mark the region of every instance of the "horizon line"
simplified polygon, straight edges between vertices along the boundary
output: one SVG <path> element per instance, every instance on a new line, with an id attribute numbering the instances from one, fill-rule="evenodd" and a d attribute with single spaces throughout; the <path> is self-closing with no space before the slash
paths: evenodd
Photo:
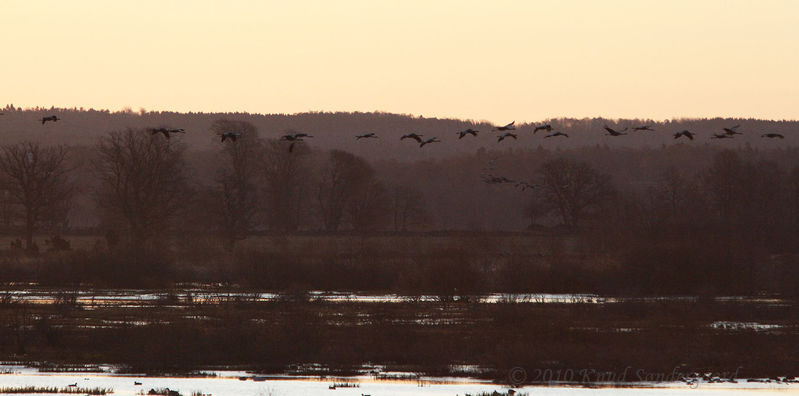
<path id="1" fill-rule="evenodd" d="M 431 117 L 420 114 L 406 113 L 381 110 L 372 110 L 368 111 L 358 110 L 308 110 L 291 113 L 276 113 L 241 111 L 192 111 L 170 110 L 152 110 L 141 107 L 137 110 L 133 110 L 129 105 L 119 109 L 84 107 L 58 107 L 54 106 L 46 107 L 26 107 L 16 106 L 8 102 L 2 109 L 10 109 L 18 111 L 88 111 L 107 112 L 111 114 L 125 114 L 142 116 L 148 114 L 164 113 L 185 114 L 241 114 L 253 116 L 297 116 L 309 114 L 380 114 L 402 116 L 413 118 L 447 120 L 485 124 L 499 125 L 503 123 L 495 123 L 489 120 L 479 120 L 471 118 L 462 118 L 447 116 L 442 117 L 436 116 Z M 788 118 L 778 119 L 760 118 L 748 116 L 684 116 L 659 119 L 647 117 L 566 116 L 549 117 L 533 121 L 518 119 L 518 124 L 532 124 L 539 122 L 554 120 L 575 120 L 598 119 L 611 121 L 636 120 L 657 122 L 690 121 L 712 120 L 717 119 L 786 122 L 799 122 L 799 118 L 787 119 Z"/>

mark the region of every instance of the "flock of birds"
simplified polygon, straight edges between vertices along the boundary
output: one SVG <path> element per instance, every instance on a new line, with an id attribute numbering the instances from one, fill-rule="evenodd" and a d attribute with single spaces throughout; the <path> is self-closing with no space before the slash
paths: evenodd
<path id="1" fill-rule="evenodd" d="M 491 131 L 505 132 L 497 135 L 497 142 L 501 142 L 507 139 L 518 139 L 518 135 L 512 131 L 516 131 L 515 121 L 503 126 L 494 127 Z M 411 139 L 417 142 L 421 148 L 429 144 L 442 142 L 436 137 L 425 138 L 423 134 L 409 133 L 400 137 L 400 140 Z M 544 138 L 562 137 L 569 138 L 569 135 L 563 132 L 554 130 L 550 123 L 534 127 L 533 134 L 535 134 L 539 131 L 546 131 L 547 133 Z M 711 139 L 721 139 L 732 138 L 736 135 L 742 135 L 742 133 L 737 131 L 740 125 L 736 125 L 731 127 L 722 129 L 723 133 L 716 133 L 711 136 Z M 280 139 L 292 142 L 289 148 L 289 152 L 293 150 L 294 143 L 302 141 L 313 136 L 303 133 L 293 133 L 284 135 Z M 607 131 L 606 135 L 616 137 L 626 135 L 627 128 L 616 130 L 605 125 L 603 130 Z M 455 133 L 459 140 L 469 135 L 476 137 L 481 131 L 469 128 Z M 684 130 L 673 134 L 674 139 L 678 139 L 684 137 L 693 141 L 697 134 L 688 130 Z M 373 132 L 372 133 L 360 134 L 355 136 L 356 140 L 379 138 L 377 134 Z M 631 131 L 656 131 L 651 126 L 647 125 L 633 127 Z M 775 138 L 784 139 L 784 135 L 777 133 L 765 133 L 760 136 L 764 138 Z"/>
<path id="2" fill-rule="evenodd" d="M 517 140 L 515 121 L 506 125 L 495 127 L 491 131 L 504 132 L 496 136 L 498 143 L 508 139 Z M 417 142 L 420 148 L 430 144 L 442 142 L 436 137 L 425 138 L 423 134 L 409 133 L 401 136 L 399 140 L 411 139 Z M 569 139 L 569 134 L 559 131 L 555 131 L 550 123 L 533 127 L 533 135 L 542 130 L 548 133 L 543 138 L 563 137 Z M 289 151 L 293 151 L 295 144 L 313 136 L 306 133 L 294 132 L 283 135 L 279 139 L 290 142 Z M 742 134 L 738 129 L 740 125 L 722 128 L 722 133 L 715 133 L 710 136 L 711 139 L 729 139 Z M 168 139 L 174 134 L 186 132 L 181 128 L 168 128 L 160 127 L 148 129 L 154 135 L 161 133 Z M 222 143 L 227 140 L 235 142 L 242 136 L 242 132 L 232 131 L 224 131 L 219 134 Z M 604 135 L 615 137 L 627 135 L 628 127 L 618 130 L 605 125 L 603 129 L 608 133 Z M 469 136 L 477 137 L 481 131 L 469 128 L 455 133 L 459 140 Z M 693 141 L 697 134 L 688 130 L 683 130 L 673 134 L 674 139 L 686 138 Z M 637 132 L 656 131 L 651 125 L 634 126 L 630 131 Z M 356 140 L 377 139 L 378 135 L 373 132 L 354 136 Z M 62 120 L 55 115 L 41 117 L 41 124 Z M 784 135 L 777 133 L 766 133 L 759 135 L 763 138 L 772 138 L 784 139 Z"/>
<path id="3" fill-rule="evenodd" d="M 517 181 L 501 176 L 487 174 L 483 176 L 483 181 L 488 184 L 511 184 L 523 191 L 537 186 L 523 181 Z M 628 135 L 628 130 L 633 133 L 655 132 L 655 129 L 650 125 L 643 125 L 621 129 L 615 129 L 605 125 L 606 136 L 616 137 Z M 515 121 L 505 125 L 493 127 L 491 131 L 500 133 L 496 136 L 497 144 L 507 139 L 517 140 Z M 429 137 L 416 133 L 408 133 L 400 136 L 401 141 L 408 139 L 416 142 L 420 148 L 436 143 L 442 142 L 437 136 Z M 289 142 L 288 151 L 293 152 L 296 144 L 314 136 L 301 132 L 291 132 L 281 136 L 279 140 Z M 554 129 L 551 124 L 543 124 L 534 127 L 532 133 L 536 134 L 540 131 L 546 132 L 543 138 L 569 138 L 568 134 Z M 743 134 L 739 131 L 740 125 L 722 128 L 721 132 L 711 134 L 710 139 L 730 139 Z M 176 134 L 185 134 L 185 130 L 181 128 L 173 128 L 159 127 L 147 129 L 154 135 L 161 134 L 167 139 Z M 244 135 L 240 131 L 223 131 L 218 134 L 221 142 L 229 141 L 234 143 Z M 697 133 L 687 130 L 683 130 L 673 134 L 674 139 L 686 138 L 691 141 L 698 137 Z M 482 132 L 475 129 L 469 128 L 456 133 L 458 140 L 466 138 L 467 136 L 476 137 Z M 375 139 L 379 138 L 378 133 L 371 132 L 355 135 L 356 141 Z M 777 133 L 763 133 L 759 137 L 771 139 L 784 139 L 784 135 Z M 41 124 L 62 120 L 55 115 L 40 118 Z"/>
<path id="4" fill-rule="evenodd" d="M 523 181 L 517 181 L 501 176 L 488 174 L 483 176 L 483 181 L 488 184 L 511 184 L 523 191 L 537 186 Z M 644 125 L 627 128 L 617 130 L 606 125 L 602 128 L 607 132 L 606 136 L 616 137 L 628 135 L 628 129 L 632 132 L 652 132 L 656 130 L 650 125 Z M 498 143 L 508 139 L 518 140 L 518 135 L 513 132 L 517 130 L 515 121 L 503 126 L 494 127 L 491 131 L 500 132 L 496 137 Z M 442 142 L 437 136 L 429 137 L 416 133 L 408 133 L 400 136 L 401 141 L 408 139 L 416 142 L 422 148 L 428 145 Z M 293 152 L 296 144 L 314 136 L 301 132 L 291 132 L 281 136 L 280 140 L 289 142 L 288 151 Z M 536 135 L 540 130 L 546 132 L 544 138 L 554 138 L 558 137 L 569 138 L 568 134 L 560 131 L 556 131 L 551 124 L 542 124 L 534 127 L 532 133 Z M 730 139 L 744 133 L 738 131 L 740 124 L 729 127 L 723 127 L 720 133 L 713 133 L 709 139 Z M 159 128 L 148 128 L 152 135 L 162 134 L 167 140 L 174 134 L 185 134 L 185 130 L 181 128 L 175 128 L 157 127 Z M 244 133 L 237 131 L 223 131 L 219 133 L 221 142 L 229 141 L 235 143 Z M 477 137 L 482 131 L 469 128 L 455 133 L 460 141 L 468 136 Z M 674 139 L 686 138 L 692 141 L 697 137 L 697 133 L 687 130 L 683 130 L 672 135 Z M 380 138 L 375 132 L 354 135 L 357 141 Z M 43 125 L 49 122 L 55 122 L 62 120 L 55 115 L 51 115 L 39 119 Z M 774 139 L 784 139 L 784 135 L 777 133 L 766 133 L 759 135 L 763 138 Z"/>

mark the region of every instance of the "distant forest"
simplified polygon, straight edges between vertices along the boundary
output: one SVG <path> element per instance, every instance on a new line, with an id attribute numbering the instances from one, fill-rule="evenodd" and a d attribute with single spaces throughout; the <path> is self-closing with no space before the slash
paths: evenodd
<path id="1" fill-rule="evenodd" d="M 180 139 L 192 152 L 217 149 L 218 138 L 210 133 L 211 125 L 218 119 L 245 121 L 256 127 L 263 139 L 276 139 L 289 129 L 314 134 L 311 147 L 323 150 L 335 149 L 347 151 L 369 160 L 390 159 L 403 161 L 440 159 L 461 155 L 471 155 L 481 148 L 502 153 L 541 147 L 551 150 L 598 146 L 610 148 L 656 148 L 683 142 L 674 140 L 672 134 L 685 129 L 698 133 L 697 140 L 692 143 L 693 147 L 754 148 L 770 149 L 787 147 L 799 144 L 799 121 L 778 121 L 751 119 L 716 118 L 708 119 L 679 119 L 660 121 L 647 119 L 559 118 L 530 123 L 517 123 L 519 140 L 497 143 L 496 134 L 491 132 L 493 125 L 486 121 L 429 118 L 418 116 L 377 112 L 317 112 L 293 114 L 191 113 L 134 111 L 111 112 L 107 110 L 46 108 L 22 109 L 9 105 L 4 108 L 0 126 L 6 144 L 28 140 L 77 146 L 93 146 L 99 137 L 110 131 L 128 128 L 148 128 L 162 126 L 185 129 L 188 133 Z M 423 151 L 406 141 L 400 142 L 398 137 L 411 132 L 421 133 L 428 137 L 436 136 L 447 144 L 433 145 Z M 605 135 L 604 125 L 621 128 L 628 126 L 651 125 L 656 132 L 634 132 L 617 140 Z M 744 134 L 721 142 L 709 140 L 710 134 L 739 123 Z M 533 133 L 534 127 L 549 122 L 555 130 L 569 134 L 570 138 L 544 139 L 545 132 Z M 354 145 L 354 135 L 375 132 L 380 136 L 380 145 L 373 141 Z M 471 127 L 482 132 L 478 138 L 458 140 L 456 132 Z M 784 141 L 770 141 L 759 138 L 762 133 L 780 133 L 786 136 Z M 63 119 L 56 124 L 41 125 L 40 118 L 54 114 Z"/>
<path id="2" fill-rule="evenodd" d="M 294 288 L 464 291 L 468 290 L 631 291 L 752 293 L 762 290 L 789 292 L 799 274 L 799 154 L 796 122 L 723 119 L 654 122 L 646 120 L 547 120 L 554 128 L 572 137 L 546 139 L 529 124 L 517 125 L 518 140 L 498 141 L 489 124 L 375 113 L 316 113 L 291 115 L 140 113 L 49 109 L 21 110 L 8 106 L 0 118 L 5 143 L 0 148 L 0 229 L 7 239 L 0 253 L 0 280 L 151 285 L 167 281 L 217 281 L 223 278 L 271 288 Z M 629 135 L 610 137 L 602 129 L 605 124 L 618 129 L 646 124 L 656 131 L 628 131 Z M 426 147 L 400 136 L 412 131 L 442 140 Z M 279 137 L 292 130 L 314 135 L 293 146 Z M 736 137 L 711 141 L 710 135 L 740 123 Z M 686 128 L 698 134 L 696 140 L 674 139 L 671 134 Z M 167 137 L 150 129 L 163 127 L 186 129 Z M 220 134 L 233 130 L 242 135 L 235 141 L 221 141 Z M 24 258 L 46 250 L 37 266 L 30 266 Z M 482 132 L 459 139 L 455 133 L 470 127 Z M 354 135 L 375 132 L 379 138 L 356 140 Z M 763 133 L 781 133 L 785 139 L 760 138 Z M 286 262 L 303 271 L 286 272 Z M 41 122 L 54 114 L 60 120 Z"/>
<path id="3" fill-rule="evenodd" d="M 296 224 L 291 230 L 316 231 L 325 229 L 313 191 L 325 159 L 331 150 L 340 150 L 364 160 L 387 195 L 412 195 L 415 208 L 400 216 L 399 203 L 372 227 L 381 230 L 445 230 L 522 231 L 538 225 L 555 227 L 563 217 L 543 207 L 535 208 L 541 189 L 521 190 L 508 183 L 490 183 L 490 177 L 504 177 L 514 181 L 534 184 L 539 178 L 540 165 L 549 160 L 564 158 L 585 163 L 598 172 L 609 177 L 614 189 L 624 193 L 645 195 L 658 187 L 669 172 L 692 181 L 699 181 L 712 164 L 715 156 L 724 151 L 734 151 L 742 160 L 752 162 L 767 161 L 775 167 L 772 172 L 787 174 L 799 164 L 797 153 L 799 122 L 738 119 L 697 119 L 656 122 L 651 120 L 557 119 L 517 125 L 519 138 L 498 143 L 489 123 L 476 121 L 429 118 L 383 113 L 305 113 L 296 115 L 231 113 L 116 112 L 76 109 L 19 109 L 7 104 L 0 117 L 0 129 L 6 145 L 27 141 L 49 146 L 63 145 L 69 148 L 70 176 L 74 189 L 64 224 L 71 229 L 97 228 L 101 221 L 94 196 L 96 176 L 92 169 L 98 141 L 112 131 L 160 127 L 183 128 L 187 132 L 172 139 L 180 148 L 187 172 L 187 182 L 194 190 L 213 186 L 224 163 L 221 154 L 224 146 L 213 128 L 214 123 L 223 120 L 251 125 L 253 133 L 265 142 L 273 142 L 287 131 L 302 131 L 315 136 L 307 140 L 297 165 L 303 173 L 282 188 L 295 190 L 293 214 Z M 443 142 L 420 149 L 413 140 L 400 141 L 398 137 L 410 132 L 439 137 Z M 604 125 L 616 128 L 651 125 L 655 131 L 628 131 L 629 135 L 616 137 L 605 136 Z M 739 123 L 743 134 L 732 139 L 710 140 L 711 134 Z M 547 122 L 556 130 L 569 134 L 570 138 L 544 138 L 545 132 L 533 133 L 533 127 Z M 671 134 L 686 128 L 698 134 L 696 141 L 674 140 Z M 288 208 L 271 208 L 265 200 L 258 214 L 268 217 Z M 476 137 L 457 138 L 456 132 L 471 127 L 482 132 Z M 380 138 L 356 141 L 354 135 L 375 131 Z M 764 139 L 759 136 L 764 133 L 781 133 L 786 139 Z M 18 223 L 8 213 L 3 224 L 6 230 Z M 41 124 L 40 118 L 55 114 L 62 120 Z M 255 183 L 264 192 L 271 182 L 262 179 Z M 274 230 L 264 221 L 255 228 L 259 231 Z M 279 181 L 272 179 L 271 189 L 281 188 Z M 356 228 L 349 224 L 341 224 L 343 230 Z"/>

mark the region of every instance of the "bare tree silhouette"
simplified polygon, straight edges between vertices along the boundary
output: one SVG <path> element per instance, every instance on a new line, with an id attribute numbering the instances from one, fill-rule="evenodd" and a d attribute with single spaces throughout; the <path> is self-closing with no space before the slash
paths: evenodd
<path id="1" fill-rule="evenodd" d="M 11 195 L 10 191 L 4 188 L 0 193 L 0 221 L 2 225 L 5 230 L 9 230 L 13 223 L 16 216 L 16 208 L 14 203 L 14 199 Z"/>
<path id="2" fill-rule="evenodd" d="M 799 166 L 793 168 L 788 177 L 788 185 L 787 204 L 788 210 L 791 215 L 790 227 L 795 231 L 799 231 Z"/>
<path id="3" fill-rule="evenodd" d="M 169 221 L 185 203 L 187 187 L 185 165 L 183 159 L 183 147 L 175 142 L 152 136 L 144 130 L 129 130 L 112 132 L 101 139 L 97 146 L 99 158 L 94 165 L 99 183 L 96 196 L 98 205 L 108 216 L 125 224 L 134 248 L 143 246 L 152 238 L 168 229 Z"/>
<path id="4" fill-rule="evenodd" d="M 44 147 L 37 143 L 25 142 L 17 144 L 4 146 L 0 149 L 0 182 L 4 190 L 8 192 L 8 198 L 10 202 L 22 208 L 22 216 L 24 220 L 26 247 L 30 250 L 33 246 L 33 234 L 39 224 L 67 208 L 72 192 L 72 188 L 68 180 L 68 169 L 66 165 L 67 149 L 61 146 L 53 147 Z"/>
<path id="5" fill-rule="evenodd" d="M 380 181 L 373 179 L 364 184 L 362 187 L 348 204 L 346 210 L 347 215 L 354 230 L 360 232 L 370 231 L 381 227 L 388 223 L 388 215 L 390 211 L 390 204 L 385 187 Z"/>
<path id="6" fill-rule="evenodd" d="M 391 202 L 393 230 L 396 232 L 402 231 L 403 232 L 408 231 L 409 227 L 418 226 L 423 225 L 428 219 L 428 213 L 425 206 L 424 196 L 419 190 L 410 186 L 402 185 L 394 185 L 389 190 L 389 197 Z"/>
<path id="7" fill-rule="evenodd" d="M 235 131 L 242 134 L 235 144 L 223 145 L 220 155 L 220 166 L 216 180 L 214 210 L 216 214 L 218 226 L 225 244 L 226 250 L 232 251 L 236 241 L 246 238 L 253 228 L 254 219 L 259 211 L 259 199 L 257 185 L 260 166 L 262 162 L 263 148 L 262 142 L 258 137 L 258 130 L 251 123 L 244 121 L 235 121 L 222 119 L 215 121 L 210 130 L 217 136 L 227 131 Z"/>
<path id="8" fill-rule="evenodd" d="M 338 150 L 334 150 L 330 152 L 329 158 L 324 168 L 321 172 L 321 177 L 317 186 L 317 200 L 321 217 L 326 231 L 336 231 L 340 228 L 344 215 L 348 208 L 355 200 L 364 198 L 363 194 L 375 180 L 375 171 L 366 160 L 350 153 Z"/>
<path id="9" fill-rule="evenodd" d="M 306 158 L 310 152 L 304 142 L 297 142 L 293 152 L 289 152 L 281 141 L 275 140 L 269 140 L 265 146 L 263 166 L 265 179 L 266 211 L 266 223 L 271 229 L 286 232 L 296 231 L 299 227 L 301 212 L 303 208 L 302 197 L 304 192 L 307 169 Z"/>
<path id="10" fill-rule="evenodd" d="M 725 231 L 746 235 L 753 241 L 761 241 L 764 237 L 765 229 L 784 219 L 780 214 L 785 211 L 779 201 L 783 194 L 782 172 L 777 163 L 767 161 L 753 162 L 745 160 L 736 152 L 726 150 L 717 154 L 704 179 L 711 202 Z"/>
<path id="11" fill-rule="evenodd" d="M 539 170 L 545 200 L 551 205 L 562 220 L 563 224 L 570 228 L 577 230 L 588 209 L 599 205 L 613 194 L 614 190 L 607 175 L 601 174 L 585 163 L 562 158 L 558 158 L 544 163 Z"/>

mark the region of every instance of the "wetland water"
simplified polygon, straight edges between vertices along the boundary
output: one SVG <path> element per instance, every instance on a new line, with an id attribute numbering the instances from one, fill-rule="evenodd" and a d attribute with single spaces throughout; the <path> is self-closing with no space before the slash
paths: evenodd
<path id="1" fill-rule="evenodd" d="M 219 304 L 240 303 L 267 303 L 296 299 L 297 296 L 271 292 L 216 288 L 206 285 L 196 287 L 189 287 L 166 290 L 122 289 L 76 289 L 8 286 L 0 290 L 0 302 L 20 302 L 32 304 L 68 304 L 87 311 L 105 308 L 132 309 L 159 306 L 175 309 Z M 494 293 L 464 296 L 413 295 L 324 291 L 311 291 L 302 295 L 300 299 L 317 302 L 337 304 L 393 304 L 436 303 L 444 301 L 474 304 L 575 304 L 610 305 L 641 304 L 652 305 L 696 303 L 701 297 L 691 296 L 629 297 L 603 296 L 594 294 L 512 293 Z M 710 322 L 706 326 L 722 331 L 769 331 L 790 330 L 796 326 L 793 322 L 779 321 L 772 323 L 764 323 L 727 318 Z M 718 304 L 763 308 L 774 307 L 794 307 L 795 300 L 776 297 L 722 296 L 706 299 Z M 112 326 L 116 324 L 147 325 L 147 320 L 130 321 L 125 324 L 115 320 L 102 320 L 82 324 L 95 327 Z M 633 332 L 641 329 L 628 327 L 617 327 L 618 332 Z M 204 315 L 188 317 L 199 320 L 210 319 Z M 436 324 L 423 317 L 419 323 Z"/>
<path id="2" fill-rule="evenodd" d="M 285 298 L 284 294 L 269 292 L 203 287 L 180 288 L 165 290 L 124 289 L 82 289 L 12 286 L 0 286 L 0 299 L 8 299 L 36 303 L 48 303 L 61 302 L 66 299 L 89 308 L 95 305 L 146 305 L 151 302 L 162 301 L 172 301 L 176 303 L 207 303 L 235 301 L 262 302 L 270 302 Z M 444 296 L 456 300 L 461 299 L 479 303 L 498 303 L 502 302 L 575 304 L 590 303 L 605 304 L 631 302 L 685 302 L 696 301 L 700 297 L 692 296 L 626 297 L 602 296 L 594 294 L 518 293 L 491 293 L 485 294 L 462 296 Z M 419 294 L 413 295 L 324 291 L 310 291 L 302 296 L 310 300 L 324 302 L 379 303 L 436 302 L 441 300 L 443 296 Z M 775 297 L 722 296 L 709 298 L 714 301 L 747 304 L 776 305 L 793 304 L 792 300 Z"/>
<path id="3" fill-rule="evenodd" d="M 437 396 L 475 394 L 494 391 L 507 392 L 509 388 L 474 379 L 423 377 L 417 380 L 379 380 L 372 376 L 338 377 L 325 378 L 280 376 L 258 377 L 244 372 L 228 371 L 211 372 L 211 377 L 190 378 L 129 375 L 116 375 L 112 373 L 43 373 L 31 368 L 7 365 L 0 368 L 6 374 L 0 374 L 0 387 L 32 386 L 63 387 L 73 384 L 83 388 L 104 388 L 113 389 L 114 395 L 135 395 L 148 392 L 151 388 L 169 388 L 187 396 L 195 392 L 216 396 L 254 396 L 361 395 L 384 396 L 433 395 Z M 654 396 L 681 395 L 691 396 L 720 395 L 773 395 L 799 394 L 799 384 L 775 383 L 748 383 L 741 381 L 737 384 L 721 383 L 701 383 L 696 386 L 688 386 L 681 382 L 638 384 L 633 387 L 598 387 L 592 388 L 558 385 L 516 387 L 516 391 L 530 395 L 574 396 L 603 395 L 650 395 Z M 358 387 L 340 387 L 334 390 L 328 389 L 332 383 L 354 384 Z"/>
<path id="4" fill-rule="evenodd" d="M 217 287 L 188 287 L 165 290 L 109 289 L 65 289 L 7 284 L 0 295 L 0 361 L 48 362 L 64 365 L 105 362 L 126 367 L 125 372 L 168 373 L 189 373 L 197 369 L 234 367 L 263 373 L 295 375 L 261 381 L 238 381 L 238 377 L 192 378 L 189 384 L 208 383 L 197 389 L 179 388 L 185 392 L 205 392 L 222 382 L 239 390 L 231 394 L 254 394 L 269 387 L 279 390 L 295 381 L 298 387 L 327 387 L 331 381 L 318 379 L 320 375 L 364 375 L 359 366 L 382 365 L 390 371 L 420 373 L 431 381 L 390 382 L 362 379 L 364 386 L 386 385 L 393 394 L 459 394 L 498 390 L 499 385 L 473 380 L 507 382 L 509 369 L 525 367 L 527 384 L 547 384 L 550 379 L 535 373 L 589 367 L 603 373 L 633 367 L 652 373 L 697 370 L 720 373 L 741 367 L 741 378 L 799 375 L 799 313 L 793 300 L 776 297 L 648 297 L 626 298 L 585 294 L 490 294 L 464 297 L 416 296 L 320 291 L 291 295 Z M 107 373 L 41 373 L 24 371 L 3 374 L 0 385 L 62 386 L 82 381 L 113 381 L 119 393 L 133 385 Z M 794 384 L 740 382 L 736 384 L 700 384 L 699 389 L 794 389 Z M 662 382 L 654 386 L 682 392 L 686 384 Z M 381 392 L 343 388 L 336 391 L 343 394 L 385 394 Z M 292 365 L 316 363 L 325 370 L 293 370 Z M 457 365 L 484 368 L 484 372 L 453 369 Z M 151 387 L 166 386 L 177 378 L 167 378 Z M 437 381 L 443 376 L 465 378 L 457 381 Z M 603 389 L 576 388 L 575 392 L 599 392 Z M 276 394 L 303 394 L 286 389 Z M 589 383 L 602 385 L 602 380 L 590 379 Z M 632 379 L 639 385 L 651 379 Z"/>

